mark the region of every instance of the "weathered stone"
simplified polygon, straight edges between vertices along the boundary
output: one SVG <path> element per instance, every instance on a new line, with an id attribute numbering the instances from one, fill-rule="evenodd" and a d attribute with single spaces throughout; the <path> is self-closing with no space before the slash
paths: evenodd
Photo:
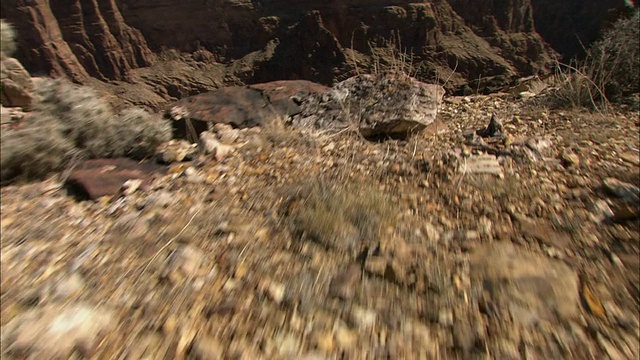
<path id="1" fill-rule="evenodd" d="M 83 290 L 85 286 L 85 282 L 83 278 L 78 274 L 74 273 L 55 284 L 53 291 L 53 297 L 57 299 L 64 300 L 68 298 L 73 295 L 77 294 Z"/>
<path id="2" fill-rule="evenodd" d="M 142 180 L 142 187 L 149 186 L 152 178 L 152 174 L 161 172 L 164 169 L 160 166 L 149 162 L 145 163 L 140 163 L 129 159 L 121 158 L 119 159 L 100 159 L 88 160 L 78 165 L 72 172 L 67 180 L 65 185 L 69 188 L 71 192 L 79 198 L 95 200 L 103 196 L 112 196 L 118 193 L 125 182 L 131 179 L 137 179 Z"/>
<path id="3" fill-rule="evenodd" d="M 603 180 L 603 186 L 606 191 L 615 196 L 623 199 L 628 202 L 636 204 L 640 204 L 640 188 L 637 186 L 629 183 L 623 182 L 614 178 L 607 178 Z"/>
<path id="4" fill-rule="evenodd" d="M 84 82 L 91 76 L 104 80 L 130 80 L 130 69 L 154 64 L 155 57 L 147 45 L 144 36 L 137 30 L 128 25 L 121 14 L 117 1 L 89 2 L 75 1 L 71 3 L 63 4 L 35 1 L 11 1 L 2 5 L 3 17 L 10 17 L 17 26 L 19 38 L 29 42 L 24 49 L 19 49 L 19 55 L 27 68 L 46 72 L 52 75 L 67 76 L 77 82 Z"/>
<path id="5" fill-rule="evenodd" d="M 19 107 L 26 111 L 30 110 L 32 104 L 34 87 L 33 83 L 29 74 L 20 63 L 19 61 L 13 58 L 3 58 L 0 63 L 0 70 L 1 94 L 0 98 L 2 106 L 9 107 Z"/>
<path id="6" fill-rule="evenodd" d="M 173 162 L 189 161 L 195 158 L 197 154 L 197 144 L 192 144 L 185 140 L 173 140 L 161 145 L 157 150 L 157 161 L 164 164 L 170 164 Z"/>
<path id="7" fill-rule="evenodd" d="M 167 259 L 165 267 L 161 276 L 169 280 L 174 285 L 182 282 L 186 279 L 191 278 L 198 275 L 200 268 L 204 261 L 205 257 L 204 253 L 199 249 L 190 245 L 183 245 L 170 253 Z"/>
<path id="8" fill-rule="evenodd" d="M 555 247 L 562 250 L 568 249 L 571 244 L 571 238 L 568 234 L 556 231 L 552 226 L 546 223 L 534 220 L 518 214 L 517 219 L 520 230 L 524 236 L 547 245 Z"/>
<path id="9" fill-rule="evenodd" d="M 206 335 L 198 335 L 195 339 L 191 348 L 191 352 L 197 360 L 212 360 L 223 359 L 224 349 L 223 345 L 216 339 L 210 336 Z"/>
<path id="10" fill-rule="evenodd" d="M 25 114 L 21 108 L 8 108 L 0 105 L 0 126 L 4 128 L 5 126 L 12 127 L 19 127 L 20 123 L 24 118 Z"/>
<path id="11" fill-rule="evenodd" d="M 576 167 L 580 165 L 580 158 L 575 153 L 568 149 L 564 149 L 561 155 L 561 159 L 563 163 L 566 167 Z"/>
<path id="12" fill-rule="evenodd" d="M 278 118 L 291 116 L 300 111 L 298 103 L 310 95 L 325 92 L 327 87 L 307 81 L 299 81 L 291 80 L 245 86 L 228 87 L 182 99 L 170 105 L 167 109 L 167 115 L 174 120 L 174 128 L 177 137 L 187 137 L 189 133 L 186 122 L 190 121 L 197 135 L 216 124 L 227 124 L 237 128 L 253 127 Z"/>
<path id="13" fill-rule="evenodd" d="M 368 138 L 383 137 L 404 137 L 413 132 L 422 130 L 435 121 L 438 108 L 445 92 L 441 86 L 423 83 L 415 79 L 400 73 L 391 73 L 384 75 L 358 75 L 337 84 L 325 94 L 313 96 L 303 103 L 301 113 L 295 117 L 293 123 L 302 126 L 311 126 L 323 129 L 340 129 L 355 125 L 363 136 Z"/>
<path id="14" fill-rule="evenodd" d="M 564 263 L 534 254 L 523 252 L 510 243 L 500 242 L 487 245 L 472 254 L 472 278 L 490 294 L 492 301 L 502 308 L 509 311 L 515 322 L 522 325 L 533 325 L 541 321 L 553 321 L 558 317 L 564 320 L 576 319 L 580 315 L 579 304 L 578 277 L 575 272 Z"/>
<path id="15" fill-rule="evenodd" d="M 51 305 L 41 309 L 35 309 L 19 315 L 3 327 L 3 348 L 9 353 L 17 356 L 22 355 L 32 358 L 68 358 L 74 350 L 79 350 L 85 357 L 90 357 L 94 348 L 104 335 L 115 329 L 116 321 L 114 312 L 104 309 L 96 308 L 83 304 L 67 305 L 68 306 Z"/>
<path id="16" fill-rule="evenodd" d="M 493 113 L 489 123 L 485 129 L 479 130 L 476 132 L 479 136 L 484 137 L 492 137 L 497 136 L 504 135 L 504 131 L 502 123 Z"/>
<path id="17" fill-rule="evenodd" d="M 495 155 L 482 154 L 484 155 L 475 155 L 463 160 L 459 160 L 458 168 L 459 172 L 467 174 L 489 174 L 494 175 L 500 178 L 504 178 L 504 173 L 502 167 Z"/>
<path id="18" fill-rule="evenodd" d="M 377 315 L 375 311 L 370 309 L 365 309 L 358 306 L 354 306 L 351 310 L 349 317 L 350 322 L 355 326 L 363 329 L 372 328 L 375 324 L 377 319 Z"/>

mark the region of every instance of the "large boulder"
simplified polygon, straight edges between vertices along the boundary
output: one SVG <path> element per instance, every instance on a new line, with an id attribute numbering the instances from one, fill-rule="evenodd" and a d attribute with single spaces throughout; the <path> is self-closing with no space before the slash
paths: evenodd
<path id="1" fill-rule="evenodd" d="M 311 97 L 303 104 L 301 113 L 294 117 L 293 124 L 301 126 L 308 126 L 324 129 L 343 129 L 349 127 L 357 128 L 362 135 L 367 138 L 388 137 L 405 137 L 412 132 L 419 131 L 425 128 L 436 120 L 437 112 L 445 91 L 441 85 L 423 83 L 402 73 L 389 73 L 374 75 L 359 75 L 348 79 L 335 85 L 331 90 L 324 94 Z"/>
<path id="2" fill-rule="evenodd" d="M 30 75 L 25 69 L 19 61 L 14 58 L 3 58 L 0 64 L 1 89 L 2 89 L 0 96 L 2 106 L 9 107 L 20 107 L 25 110 L 29 110 L 33 100 L 33 94 L 34 86 Z"/>
<path id="3" fill-rule="evenodd" d="M 226 124 L 239 128 L 258 126 L 273 118 L 286 118 L 301 112 L 300 103 L 312 94 L 320 94 L 325 92 L 330 88 L 312 82 L 301 80 L 292 80 L 290 81 L 281 81 L 245 86 L 238 86 L 222 88 L 209 92 L 185 98 L 168 106 L 166 115 L 174 121 L 174 136 L 181 138 L 187 135 L 188 130 L 185 123 L 188 119 L 197 135 L 216 124 Z"/>

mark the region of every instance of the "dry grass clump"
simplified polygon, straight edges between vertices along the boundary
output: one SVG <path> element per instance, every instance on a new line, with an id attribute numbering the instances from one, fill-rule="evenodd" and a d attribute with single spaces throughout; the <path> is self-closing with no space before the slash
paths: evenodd
<path id="1" fill-rule="evenodd" d="M 594 43 L 583 60 L 574 61 L 569 64 L 557 63 L 556 70 L 557 86 L 552 93 L 552 101 L 556 106 L 565 107 L 581 107 L 586 106 L 598 109 L 608 106 L 609 102 L 618 100 L 622 97 L 640 92 L 640 12 L 636 11 L 632 17 L 619 19 L 603 36 L 601 40 Z"/>
<path id="2" fill-rule="evenodd" d="M 171 138 L 170 124 L 159 116 L 155 116 L 140 109 L 127 109 L 116 116 L 108 103 L 101 99 L 92 89 L 75 85 L 65 80 L 42 79 L 36 83 L 35 103 L 32 112 L 27 114 L 23 126 L 17 129 L 3 129 L 2 140 L 2 183 L 7 183 L 17 177 L 28 179 L 40 178 L 50 172 L 60 170 L 68 165 L 72 154 L 77 158 L 119 157 L 124 156 L 142 158 L 153 155 L 156 147 Z"/>
<path id="3" fill-rule="evenodd" d="M 0 53 L 4 56 L 9 56 L 13 54 L 16 49 L 16 43 L 15 41 L 16 37 L 16 33 L 12 25 L 1 18 L 0 23 Z"/>
<path id="4" fill-rule="evenodd" d="M 357 250 L 362 241 L 376 237 L 383 226 L 391 223 L 396 213 L 390 199 L 383 194 L 375 187 L 358 183 L 339 184 L 321 180 L 311 180 L 297 189 L 297 195 L 289 206 L 288 212 L 294 232 L 307 237 L 327 247 L 348 251 Z"/>
<path id="5" fill-rule="evenodd" d="M 598 65 L 599 72 L 607 75 L 604 85 L 604 91 L 609 99 L 616 99 L 621 96 L 640 92 L 640 10 L 636 10 L 632 17 L 619 19 L 604 35 L 602 39 L 595 43 L 591 48 L 590 55 Z"/>

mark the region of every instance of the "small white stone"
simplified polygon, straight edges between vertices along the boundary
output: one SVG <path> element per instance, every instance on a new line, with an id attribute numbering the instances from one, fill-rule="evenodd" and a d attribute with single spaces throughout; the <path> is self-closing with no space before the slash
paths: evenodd
<path id="1" fill-rule="evenodd" d="M 267 290 L 266 292 L 269 299 L 273 301 L 277 304 L 281 304 L 284 299 L 285 291 L 286 290 L 285 285 L 279 283 L 273 282 L 268 285 Z"/>

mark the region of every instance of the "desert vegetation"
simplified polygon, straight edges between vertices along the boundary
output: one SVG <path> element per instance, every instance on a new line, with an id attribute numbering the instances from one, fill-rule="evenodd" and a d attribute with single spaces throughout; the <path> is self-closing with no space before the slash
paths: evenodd
<path id="1" fill-rule="evenodd" d="M 640 11 L 636 11 L 632 16 L 619 19 L 604 33 L 600 40 L 596 42 L 588 49 L 583 59 L 573 61 L 568 64 L 557 62 L 556 71 L 557 87 L 553 93 L 553 98 L 554 105 L 562 107 L 588 107 L 601 109 L 607 107 L 611 101 L 619 101 L 628 96 L 640 92 Z"/>
<path id="2" fill-rule="evenodd" d="M 153 155 L 156 147 L 171 138 L 171 128 L 167 121 L 144 110 L 135 108 L 129 108 L 116 115 L 111 106 L 90 88 L 78 86 L 65 80 L 44 78 L 35 82 L 35 100 L 33 111 L 26 113 L 22 124 L 14 129 L 7 129 L 2 132 L 1 141 L 2 183 L 18 178 L 29 179 L 39 178 L 53 171 L 61 170 L 74 164 L 73 160 L 106 157 L 120 157 L 125 156 L 139 159 Z"/>
<path id="3" fill-rule="evenodd" d="M 332 181 L 312 179 L 294 189 L 295 194 L 287 209 L 291 219 L 292 230 L 296 233 L 309 238 L 329 248 L 346 251 L 358 249 L 360 243 L 366 239 L 376 238 L 383 227 L 391 224 L 398 211 L 394 207 L 393 203 L 388 197 L 373 186 L 354 182 L 337 183 Z"/>

